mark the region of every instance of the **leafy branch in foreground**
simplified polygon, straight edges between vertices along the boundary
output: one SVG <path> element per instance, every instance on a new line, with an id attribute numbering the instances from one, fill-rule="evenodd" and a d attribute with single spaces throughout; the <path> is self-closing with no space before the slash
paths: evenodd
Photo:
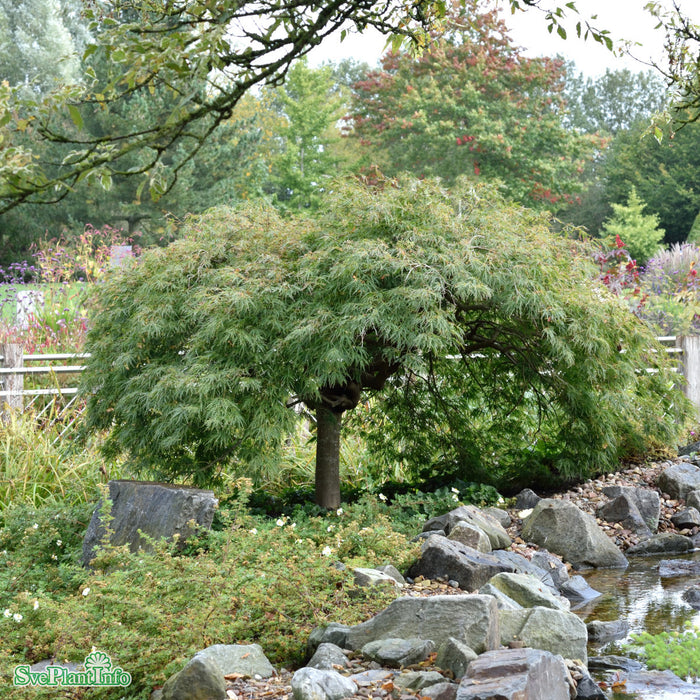
<path id="1" fill-rule="evenodd" d="M 140 175 L 155 200 L 174 185 L 182 168 L 231 114 L 234 107 L 250 89 L 283 82 L 293 61 L 305 55 L 333 32 L 361 31 L 370 26 L 395 39 L 395 48 L 405 39 L 420 51 L 426 48 L 428 33 L 446 14 L 445 0 L 420 0 L 407 4 L 393 0 L 379 4 L 365 0 L 323 2 L 279 0 L 251 2 L 196 0 L 113 0 L 107 3 L 84 0 L 94 42 L 88 45 L 83 56 L 83 82 L 64 86 L 43 96 L 33 97 L 18 89 L 0 93 L 0 153 L 5 161 L 0 174 L 0 214 L 24 202 L 56 202 L 86 178 L 109 188 L 113 175 Z M 116 131 L 94 136 L 84 128 L 92 110 L 107 110 L 137 96 L 145 100 L 158 93 L 172 96 L 150 125 L 125 124 Z M 53 142 L 71 150 L 59 158 L 42 158 L 42 142 Z M 566 13 L 560 8 L 545 13 L 545 20 L 559 31 Z M 509 0 L 512 10 L 538 5 L 530 0 Z M 605 32 L 586 27 L 593 38 L 607 43 Z M 576 11 L 573 1 L 564 7 Z"/>

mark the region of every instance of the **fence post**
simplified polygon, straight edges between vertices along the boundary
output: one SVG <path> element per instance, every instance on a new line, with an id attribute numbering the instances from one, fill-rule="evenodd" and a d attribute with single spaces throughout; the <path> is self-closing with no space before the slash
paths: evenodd
<path id="1" fill-rule="evenodd" d="M 691 336 L 681 336 L 677 338 L 677 345 L 682 348 L 682 371 L 685 381 L 683 389 L 686 396 L 694 405 L 700 418 L 700 336 L 695 335 Z"/>
<path id="2" fill-rule="evenodd" d="M 23 374 L 4 374 L 1 378 L 0 385 L 4 391 L 13 393 L 0 399 L 0 406 L 2 410 L 0 414 L 3 423 L 8 423 L 10 419 L 10 415 L 11 411 L 16 410 L 21 413 L 23 410 Z M 21 368 L 23 365 L 23 345 L 19 344 L 5 343 L 0 345 L 0 353 L 2 356 L 2 366 L 5 368 Z"/>

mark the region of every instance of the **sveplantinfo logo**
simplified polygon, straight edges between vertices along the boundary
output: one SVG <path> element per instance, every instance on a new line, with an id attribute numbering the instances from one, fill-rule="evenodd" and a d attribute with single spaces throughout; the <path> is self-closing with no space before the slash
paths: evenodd
<path id="1" fill-rule="evenodd" d="M 20 665 L 14 668 L 13 682 L 14 686 L 55 687 L 125 687 L 130 685 L 132 680 L 131 675 L 119 667 L 113 667 L 110 657 L 102 651 L 93 651 L 84 659 L 84 671 L 70 669 L 60 665 L 50 665 L 39 671 L 32 671 L 30 665 Z"/>

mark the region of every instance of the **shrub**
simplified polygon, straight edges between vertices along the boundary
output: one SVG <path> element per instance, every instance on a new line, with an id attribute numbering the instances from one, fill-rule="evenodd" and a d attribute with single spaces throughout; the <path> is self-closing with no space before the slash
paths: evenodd
<path id="1" fill-rule="evenodd" d="M 603 225 L 602 234 L 609 246 L 613 247 L 618 237 L 624 241 L 631 256 L 638 264 L 643 266 L 659 249 L 664 236 L 664 231 L 658 227 L 659 219 L 657 215 L 643 215 L 645 204 L 639 197 L 634 187 L 632 187 L 626 205 L 618 204 L 613 204 L 613 216 Z"/>
<path id="2" fill-rule="evenodd" d="M 689 623 L 685 631 L 662 632 L 655 635 L 644 632 L 632 636 L 632 644 L 630 648 L 639 652 L 650 668 L 662 670 L 670 670 L 680 678 L 697 680 L 700 676 L 700 634 L 698 628 Z"/>
<path id="3" fill-rule="evenodd" d="M 641 284 L 645 297 L 645 302 L 640 312 L 641 317 L 656 325 L 665 334 L 690 334 L 700 332 L 700 283 L 698 279 L 698 269 L 700 265 L 700 248 L 691 243 L 676 244 L 666 250 L 658 252 L 650 259 L 642 276 Z"/>
<path id="4" fill-rule="evenodd" d="M 217 530 L 190 542 L 184 555 L 164 543 L 156 543 L 155 554 L 130 554 L 123 548 L 104 546 L 90 573 L 74 565 L 78 543 L 61 530 L 53 511 L 8 511 L 0 539 L 7 547 L 0 585 L 7 585 L 12 573 L 31 569 L 36 558 L 42 564 L 27 578 L 6 590 L 5 604 L 9 616 L 0 616 L 0 642 L 5 674 L 16 664 L 33 662 L 50 657 L 81 661 L 93 647 L 110 655 L 114 664 L 133 674 L 133 683 L 127 690 L 99 691 L 99 698 L 142 698 L 183 665 L 194 652 L 214 643 L 259 643 L 274 665 L 295 666 L 304 660 L 307 636 L 314 627 L 332 621 L 355 624 L 386 606 L 397 595 L 393 588 L 356 589 L 350 572 L 333 566 L 339 556 L 365 566 L 378 566 L 386 558 L 401 566 L 416 553 L 403 536 L 393 530 L 385 516 L 364 525 L 341 512 L 297 522 L 286 516 L 273 520 L 249 516 L 239 499 L 220 511 Z M 56 537 L 73 547 L 70 563 L 58 564 L 49 555 L 56 552 Z M 32 697 L 54 697 L 55 693 L 32 689 Z M 19 698 L 26 692 L 16 688 L 4 697 Z"/>

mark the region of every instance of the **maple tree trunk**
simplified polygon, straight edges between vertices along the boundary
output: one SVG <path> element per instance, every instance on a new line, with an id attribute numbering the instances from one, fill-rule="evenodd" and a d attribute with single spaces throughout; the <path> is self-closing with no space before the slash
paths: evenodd
<path id="1" fill-rule="evenodd" d="M 336 509 L 340 507 L 340 479 L 339 472 L 340 450 L 340 436 L 342 417 L 342 413 L 337 413 L 320 404 L 316 409 L 317 444 L 316 449 L 315 484 L 315 500 L 318 506 L 329 509 Z"/>

